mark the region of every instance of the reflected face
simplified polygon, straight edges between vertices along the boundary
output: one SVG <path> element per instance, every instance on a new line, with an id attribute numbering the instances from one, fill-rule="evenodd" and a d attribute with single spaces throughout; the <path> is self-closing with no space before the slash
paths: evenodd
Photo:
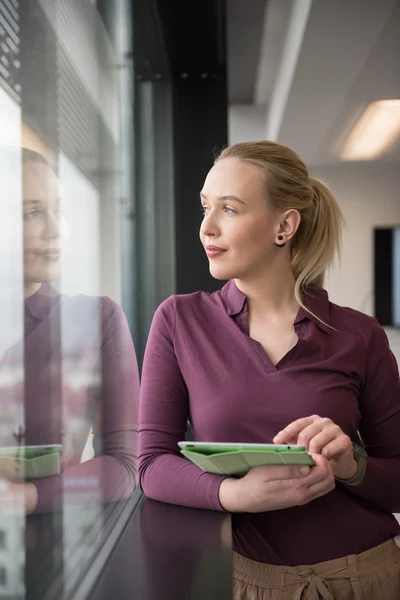
<path id="1" fill-rule="evenodd" d="M 257 167 L 234 158 L 225 158 L 216 163 L 208 174 L 200 195 L 204 213 L 204 217 L 200 231 L 200 238 L 208 256 L 211 275 L 217 279 L 242 279 L 260 272 L 273 258 L 275 235 L 279 217 L 268 207 L 265 191 L 265 182 L 263 172 Z"/>
<path id="2" fill-rule="evenodd" d="M 24 252 L 24 278 L 26 283 L 40 283 L 51 282 L 58 278 L 60 271 L 60 264 L 62 253 L 62 245 L 68 234 L 67 226 L 64 215 L 64 202 L 60 197 L 60 184 L 57 175 L 47 165 L 29 160 L 23 167 L 23 230 Z"/>

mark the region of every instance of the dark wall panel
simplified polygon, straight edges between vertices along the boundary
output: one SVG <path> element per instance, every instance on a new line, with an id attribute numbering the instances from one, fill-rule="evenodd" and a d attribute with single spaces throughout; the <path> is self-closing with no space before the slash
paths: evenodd
<path id="1" fill-rule="evenodd" d="M 227 121 L 226 82 L 224 76 L 207 82 L 183 80 L 175 83 L 173 96 L 175 152 L 175 189 L 176 237 L 177 293 L 188 293 L 199 290 L 212 291 L 221 288 L 221 282 L 213 279 L 209 273 L 208 260 L 199 239 L 199 230 L 202 218 L 199 194 L 207 173 L 212 166 L 214 152 L 227 144 Z"/>
<path id="2" fill-rule="evenodd" d="M 182 72 L 187 72 L 192 75 L 203 72 L 214 73 L 219 72 L 224 73 L 226 65 L 226 11 L 225 0 L 201 0 L 201 2 L 189 2 L 185 0 L 156 0 L 156 4 L 163 29 L 165 46 L 170 65 L 170 70 L 173 76 L 179 78 Z"/>
<path id="3" fill-rule="evenodd" d="M 226 9 L 224 0 L 204 0 L 200 3 L 194 3 L 183 0 L 171 0 L 167 3 L 160 0 L 157 4 L 163 29 L 165 46 L 172 83 L 174 138 L 174 163 L 177 293 L 188 293 L 198 290 L 213 291 L 221 287 L 222 282 L 214 280 L 209 274 L 208 261 L 199 239 L 199 230 L 201 219 L 199 194 L 207 173 L 212 166 L 215 152 L 227 145 L 227 87 L 226 64 Z"/>
<path id="4" fill-rule="evenodd" d="M 375 310 L 375 316 L 381 325 L 386 326 L 392 325 L 393 321 L 393 229 L 385 229 L 375 229 L 374 234 L 374 268 Z"/>
<path id="5" fill-rule="evenodd" d="M 209 275 L 208 261 L 199 239 L 201 216 L 199 194 L 208 171 L 212 166 L 215 152 L 227 145 L 226 9 L 224 0 L 205 0 L 195 3 L 184 0 L 133 0 L 135 31 L 134 61 L 136 82 L 160 82 L 168 80 L 171 85 L 173 131 L 173 159 L 176 265 L 176 293 L 188 293 L 199 290 L 212 291 L 220 288 L 223 283 L 215 280 Z"/>

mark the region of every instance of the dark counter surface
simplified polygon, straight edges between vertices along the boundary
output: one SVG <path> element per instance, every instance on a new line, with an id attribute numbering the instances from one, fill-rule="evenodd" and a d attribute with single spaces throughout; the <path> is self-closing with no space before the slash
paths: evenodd
<path id="1" fill-rule="evenodd" d="M 232 600 L 232 570 L 231 519 L 229 514 L 187 508 L 161 503 L 142 497 L 111 505 L 69 509 L 59 513 L 31 516 L 27 518 L 25 532 L 26 564 L 25 573 L 25 600 L 118 600 L 204 600 Z"/>
<path id="2" fill-rule="evenodd" d="M 232 600 L 232 574 L 231 519 L 228 514 L 186 508 L 144 499 L 135 514 L 128 523 L 115 551 L 110 559 L 89 600 L 129 599 L 147 600 Z"/>

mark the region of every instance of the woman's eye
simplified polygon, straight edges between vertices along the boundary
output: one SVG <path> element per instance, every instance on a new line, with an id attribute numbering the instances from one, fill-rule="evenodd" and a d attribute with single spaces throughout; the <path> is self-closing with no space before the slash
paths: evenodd
<path id="1" fill-rule="evenodd" d="M 24 214 L 24 218 L 33 218 L 39 216 L 40 216 L 40 211 L 36 210 L 32 210 L 27 213 Z"/>
<path id="2" fill-rule="evenodd" d="M 227 206 L 223 209 L 225 213 L 232 214 L 237 214 L 239 213 L 235 210 Z M 204 205 L 201 209 L 201 212 L 204 217 L 210 209 L 208 207 L 204 207 Z"/>

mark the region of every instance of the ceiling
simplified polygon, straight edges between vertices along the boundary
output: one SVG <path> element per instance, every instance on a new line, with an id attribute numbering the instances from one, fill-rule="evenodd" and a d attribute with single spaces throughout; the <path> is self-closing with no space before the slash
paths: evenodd
<path id="1" fill-rule="evenodd" d="M 228 72 L 230 76 L 229 92 L 231 107 L 247 104 L 246 111 L 254 109 L 261 137 L 268 137 L 295 149 L 309 166 L 339 163 L 338 149 L 366 105 L 375 99 L 400 97 L 400 2 L 396 0 L 302 0 L 271 0 L 267 2 L 228 0 Z M 397 162 L 400 158 L 400 142 L 380 160 Z M 246 18 L 240 11 L 245 11 L 251 6 Z M 259 17 L 264 9 L 264 18 Z"/>
<path id="2" fill-rule="evenodd" d="M 226 33 L 228 54 L 227 67 L 228 89 L 228 96 L 230 104 L 252 104 L 254 95 L 254 89 L 261 46 L 264 24 L 264 17 L 267 0 L 226 0 Z"/>

